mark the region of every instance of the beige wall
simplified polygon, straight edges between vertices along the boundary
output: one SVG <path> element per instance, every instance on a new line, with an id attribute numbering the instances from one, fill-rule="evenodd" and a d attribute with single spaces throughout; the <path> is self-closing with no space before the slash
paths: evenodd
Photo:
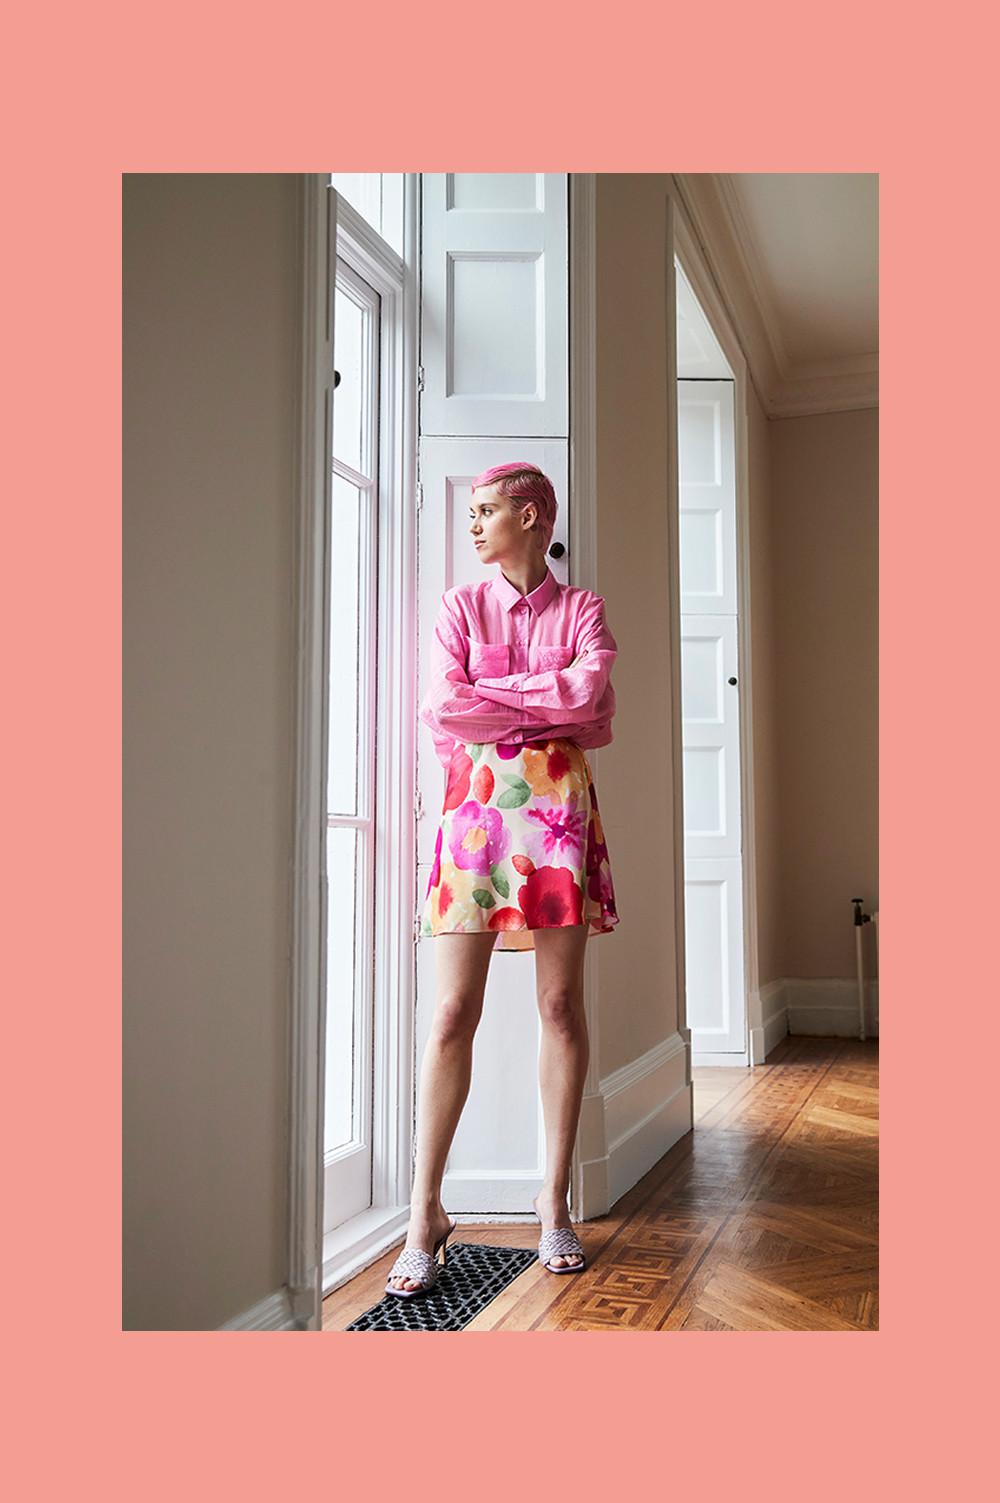
<path id="1" fill-rule="evenodd" d="M 599 954 L 600 1071 L 603 1076 L 636 1058 L 675 1031 L 678 1016 L 674 932 L 672 761 L 670 729 L 670 628 L 667 472 L 666 268 L 667 178 L 658 174 L 602 174 L 597 177 L 597 396 L 598 591 L 606 597 L 608 619 L 620 649 L 614 675 L 617 700 L 613 742 L 599 753 L 596 776 L 621 922 L 613 934 L 590 941 Z M 660 686 L 651 699 L 650 683 Z"/>
<path id="2" fill-rule="evenodd" d="M 124 1173 L 125 1325 L 130 1328 L 212 1328 L 280 1288 L 286 1277 L 286 1034 L 289 988 L 293 639 L 291 614 L 293 411 L 297 327 L 294 177 L 286 175 L 128 175 L 124 181 L 125 334 L 124 693 L 125 736 Z"/>
<path id="3" fill-rule="evenodd" d="M 781 978 L 782 903 L 781 899 L 780 754 L 782 741 L 778 702 L 775 612 L 777 585 L 773 542 L 775 509 L 770 470 L 771 427 L 754 389 L 750 387 L 748 415 L 750 608 L 752 643 L 753 751 L 758 967 L 759 986 Z"/>
<path id="4" fill-rule="evenodd" d="M 775 678 L 777 686 L 781 925 L 775 951 L 779 973 L 786 978 L 854 978 L 855 958 L 850 898 L 861 895 L 871 909 L 878 906 L 877 719 L 877 540 L 878 413 L 871 409 L 775 421 L 769 425 L 773 498 L 772 556 Z M 875 974 L 875 943 L 869 925 L 865 938 L 867 975 Z"/>

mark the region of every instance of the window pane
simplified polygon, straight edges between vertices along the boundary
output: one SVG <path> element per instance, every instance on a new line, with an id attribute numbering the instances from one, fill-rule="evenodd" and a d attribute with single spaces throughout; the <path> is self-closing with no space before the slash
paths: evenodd
<path id="1" fill-rule="evenodd" d="M 358 810 L 358 712 L 362 662 L 359 598 L 362 504 L 362 492 L 336 474 L 332 481 L 331 560 L 330 720 L 329 727 L 328 813 L 357 814 Z"/>
<path id="2" fill-rule="evenodd" d="M 365 368 L 366 316 L 361 307 L 338 286 L 336 292 L 334 339 L 335 347 L 334 363 L 341 379 L 335 390 L 333 404 L 333 455 L 356 471 L 362 471 L 362 425 L 365 391 Z"/>
<path id="3" fill-rule="evenodd" d="M 339 196 L 347 200 L 372 228 L 379 232 L 384 240 L 402 257 L 403 253 L 403 211 L 404 173 L 332 173 L 330 179 Z"/>
<path id="4" fill-rule="evenodd" d="M 355 949 L 356 929 L 357 830 L 341 827 L 327 830 L 328 908 L 325 1148 L 328 1153 L 361 1136 L 361 1124 L 355 1124 L 353 1090 L 356 1031 L 355 980 L 357 973 Z"/>
<path id="5" fill-rule="evenodd" d="M 380 232 L 381 208 L 381 173 L 331 173 L 331 182 L 338 195 L 346 199 L 351 205 L 371 227 Z"/>

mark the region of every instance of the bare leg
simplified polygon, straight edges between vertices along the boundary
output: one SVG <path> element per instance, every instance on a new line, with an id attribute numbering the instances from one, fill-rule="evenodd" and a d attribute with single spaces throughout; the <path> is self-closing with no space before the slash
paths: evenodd
<path id="1" fill-rule="evenodd" d="M 471 1084 L 473 1040 L 480 1019 L 495 933 L 482 934 L 443 934 L 434 939 L 437 974 L 437 1003 L 422 1062 L 418 1098 L 417 1153 L 406 1247 L 417 1247 L 429 1252 L 450 1223 L 441 1200 L 441 1186 L 446 1160 Z M 398 1276 L 391 1281 L 394 1288 L 418 1288 L 418 1280 Z"/>
<path id="2" fill-rule="evenodd" d="M 589 1058 L 589 1042 L 583 998 L 584 963 L 588 926 L 584 925 L 536 930 L 534 936 L 536 951 L 536 988 L 542 1027 L 539 1074 L 547 1141 L 545 1182 L 534 1203 L 544 1229 L 570 1225 L 567 1200 L 571 1162 Z M 582 1261 L 577 1254 L 552 1258 L 554 1266 L 573 1266 Z"/>

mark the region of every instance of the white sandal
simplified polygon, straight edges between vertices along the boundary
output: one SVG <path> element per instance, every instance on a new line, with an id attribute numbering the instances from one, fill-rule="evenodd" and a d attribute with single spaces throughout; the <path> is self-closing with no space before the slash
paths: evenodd
<path id="1" fill-rule="evenodd" d="M 435 1243 L 432 1254 L 418 1248 L 404 1248 L 397 1257 L 387 1279 L 386 1293 L 402 1297 L 409 1297 L 428 1292 L 437 1284 L 439 1266 L 436 1259 L 439 1248 L 442 1253 L 441 1266 L 445 1266 L 447 1259 L 447 1239 L 457 1229 L 457 1222 L 453 1220 L 447 1230 Z M 391 1282 L 394 1277 L 402 1277 L 420 1281 L 416 1289 L 394 1288 Z"/>
<path id="2" fill-rule="evenodd" d="M 538 1257 L 547 1270 L 555 1274 L 566 1274 L 581 1272 L 587 1265 L 583 1246 L 574 1231 L 567 1227 L 559 1227 L 542 1232 L 538 1248 Z M 582 1258 L 579 1263 L 553 1267 L 551 1260 L 558 1256 L 565 1257 L 574 1254 Z"/>
<path id="3" fill-rule="evenodd" d="M 538 1257 L 548 1271 L 554 1274 L 563 1274 L 580 1272 L 587 1266 L 585 1251 L 576 1233 L 569 1227 L 557 1227 L 542 1232 L 538 1247 Z M 552 1267 L 551 1260 L 556 1257 L 566 1257 L 571 1255 L 577 1255 L 581 1261 L 574 1264 L 565 1264 L 560 1267 Z M 539 1214 L 533 1200 L 536 1217 Z"/>

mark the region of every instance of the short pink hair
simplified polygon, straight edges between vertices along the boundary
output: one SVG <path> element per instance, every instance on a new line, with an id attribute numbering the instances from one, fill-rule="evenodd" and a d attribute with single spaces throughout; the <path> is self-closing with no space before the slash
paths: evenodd
<path id="1" fill-rule="evenodd" d="M 481 473 L 472 481 L 472 492 L 481 487 L 496 485 L 497 491 L 511 502 L 512 510 L 519 513 L 528 502 L 536 504 L 538 519 L 536 524 L 542 555 L 547 552 L 555 525 L 558 507 L 555 491 L 551 481 L 538 467 L 528 462 L 513 462 L 492 467 Z"/>

